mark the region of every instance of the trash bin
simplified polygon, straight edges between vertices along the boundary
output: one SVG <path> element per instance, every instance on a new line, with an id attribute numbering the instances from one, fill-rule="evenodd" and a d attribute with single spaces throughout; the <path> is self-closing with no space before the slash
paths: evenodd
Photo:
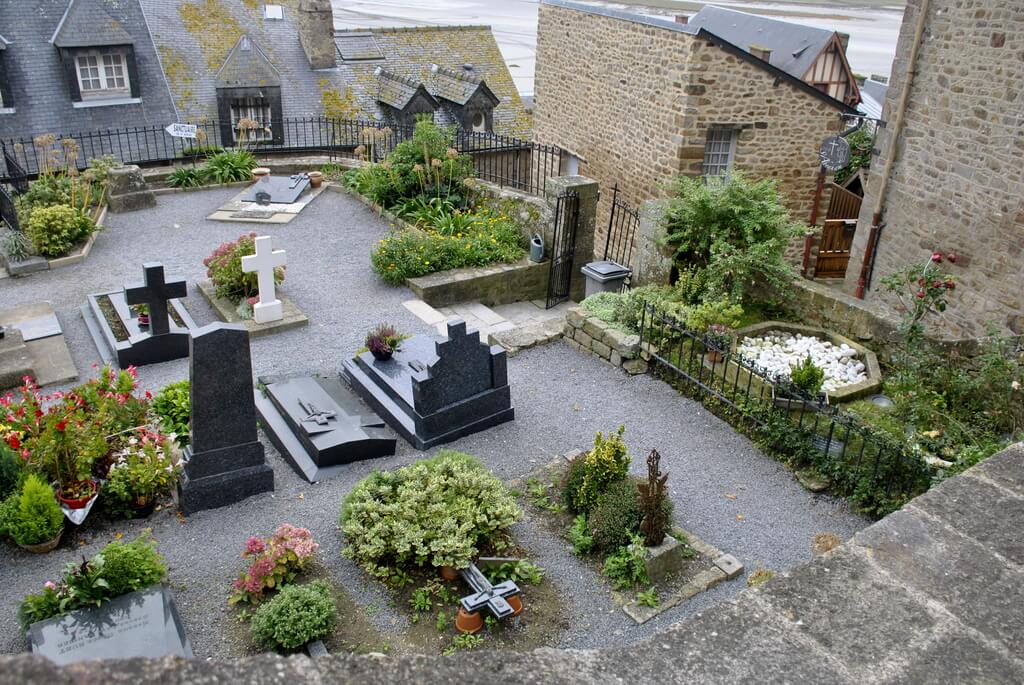
<path id="1" fill-rule="evenodd" d="M 544 253 L 544 245 L 542 236 L 539 234 L 534 234 L 531 239 L 530 244 L 530 260 L 538 263 L 543 261 Z"/>
<path id="2" fill-rule="evenodd" d="M 622 288 L 624 281 L 631 276 L 631 269 L 612 261 L 596 261 L 587 264 L 581 270 L 586 278 L 586 286 L 585 293 L 587 297 L 600 292 L 617 292 Z"/>

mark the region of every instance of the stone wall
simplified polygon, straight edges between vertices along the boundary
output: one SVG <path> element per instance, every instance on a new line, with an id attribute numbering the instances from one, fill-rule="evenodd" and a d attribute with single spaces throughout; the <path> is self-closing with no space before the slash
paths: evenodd
<path id="1" fill-rule="evenodd" d="M 567 310 L 564 334 L 566 343 L 578 351 L 593 354 L 632 375 L 647 373 L 648 363 L 640 358 L 639 336 L 627 334 L 612 327 L 597 317 L 590 315 L 580 307 L 574 307 Z"/>
<path id="2" fill-rule="evenodd" d="M 1024 333 L 1024 165 L 1020 162 L 1024 151 L 1024 16 L 1020 2 L 998 3 L 993 0 L 931 0 L 902 130 L 897 141 L 895 162 L 884 198 L 883 223 L 868 300 L 892 307 L 892 301 L 881 293 L 881 278 L 906 267 L 911 261 L 924 261 L 933 250 L 953 251 L 962 258 L 948 270 L 960 280 L 945 318 L 950 335 L 981 334 L 987 321 L 1016 333 Z M 894 144 L 890 127 L 879 136 L 880 157 L 873 163 L 844 288 L 855 292 L 886 157 Z M 908 0 L 883 116 L 890 124 L 907 78 L 907 61 L 922 0 Z"/>
<path id="3" fill-rule="evenodd" d="M 550 269 L 548 262 L 534 263 L 525 257 L 514 263 L 464 268 L 438 272 L 406 280 L 406 284 L 417 297 L 433 307 L 442 307 L 464 302 L 478 301 L 487 306 L 492 306 L 520 301 L 543 299 L 546 297 Z"/>
<path id="4" fill-rule="evenodd" d="M 819 165 L 817 150 L 821 140 L 840 129 L 839 108 L 764 69 L 678 27 L 654 25 L 615 11 L 545 2 L 540 5 L 536 75 L 535 137 L 539 142 L 559 145 L 580 157 L 580 172 L 598 180 L 606 191 L 617 182 L 623 199 L 636 207 L 643 200 L 665 195 L 664 183 L 680 173 L 699 175 L 709 126 L 732 126 L 740 128 L 734 164 L 753 178 L 776 178 L 796 220 L 809 220 Z M 596 248 L 603 251 L 612 193 L 605 192 L 598 214 Z M 796 263 L 802 253 L 802 239 L 795 242 L 791 255 Z M 821 219 L 828 202 L 828 196 L 821 198 Z"/>

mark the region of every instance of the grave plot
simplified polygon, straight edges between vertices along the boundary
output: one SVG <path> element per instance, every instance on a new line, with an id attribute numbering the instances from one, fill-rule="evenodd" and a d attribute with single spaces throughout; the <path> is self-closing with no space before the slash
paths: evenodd
<path id="1" fill-rule="evenodd" d="M 11 388 L 20 385 L 24 376 L 31 376 L 41 386 L 72 381 L 78 378 L 78 373 L 70 354 L 61 325 L 51 305 L 45 302 L 0 311 L 0 389 Z"/>
<path id="2" fill-rule="evenodd" d="M 476 331 L 468 332 L 464 321 L 457 319 L 447 322 L 447 337 L 439 339 L 418 335 L 401 342 L 400 346 L 384 358 L 369 350 L 343 362 L 341 372 L 343 377 L 362 398 L 396 431 L 417 449 L 424 450 L 514 419 L 504 349 L 482 343 Z"/>
<path id="3" fill-rule="evenodd" d="M 87 303 L 81 307 L 81 312 L 98 351 L 106 363 L 115 363 L 121 368 L 164 362 L 188 356 L 190 334 L 197 326 L 178 299 L 187 297 L 187 286 L 184 280 L 166 281 L 163 266 L 155 261 L 143 265 L 144 283 L 125 286 L 122 290 L 89 295 Z"/>
<path id="4" fill-rule="evenodd" d="M 590 452 L 575 450 L 560 457 L 525 481 L 526 500 L 544 522 L 547 531 L 568 541 L 576 555 L 589 566 L 595 575 L 604 577 L 610 587 L 610 599 L 637 623 L 642 623 L 708 589 L 739 576 L 744 569 L 738 560 L 672 523 L 673 507 L 666 490 L 668 475 L 660 471 L 660 455 L 653 450 L 647 461 L 648 475 L 646 481 L 627 475 L 630 461 L 620 428 L 617 434 L 598 434 Z"/>
<path id="5" fill-rule="evenodd" d="M 218 221 L 275 224 L 288 224 L 306 207 L 325 190 L 326 186 L 311 187 L 310 178 L 307 174 L 298 174 L 288 177 L 265 175 L 207 217 L 211 220 Z"/>

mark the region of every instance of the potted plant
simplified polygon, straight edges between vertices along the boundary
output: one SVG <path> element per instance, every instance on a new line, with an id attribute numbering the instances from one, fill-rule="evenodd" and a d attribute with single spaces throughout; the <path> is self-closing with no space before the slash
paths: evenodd
<path id="1" fill-rule="evenodd" d="M 99 485 L 92 475 L 93 463 L 106 454 L 108 447 L 102 424 L 94 422 L 86 409 L 87 404 L 84 399 L 69 395 L 65 399 L 65 403 L 39 418 L 42 429 L 34 442 L 33 457 L 41 460 L 58 485 L 57 498 L 68 509 L 84 509 L 96 495 Z"/>
<path id="2" fill-rule="evenodd" d="M 172 453 L 171 439 L 144 427 L 135 431 L 124 443 L 123 447 L 114 453 L 113 460 L 104 489 L 104 499 L 109 498 L 111 506 L 119 512 L 135 518 L 147 517 L 152 511 L 159 497 L 170 493 L 176 484 L 180 468 Z"/>
<path id="3" fill-rule="evenodd" d="M 365 340 L 365 345 L 368 350 L 377 360 L 384 361 L 390 359 L 399 348 L 400 344 L 405 337 L 396 330 L 393 326 L 382 323 L 369 332 Z"/>
<path id="4" fill-rule="evenodd" d="M 715 363 L 719 363 L 723 361 L 725 351 L 729 350 L 732 342 L 732 335 L 729 327 L 724 324 L 719 323 L 715 323 L 708 326 L 704 336 L 707 353 L 706 357 L 709 362 Z"/>
<path id="5" fill-rule="evenodd" d="M 147 304 L 137 304 L 131 306 L 132 311 L 136 313 L 138 325 L 141 327 L 148 327 L 150 323 L 149 313 Z"/>
<path id="6" fill-rule="evenodd" d="M 322 185 L 323 179 L 323 173 L 319 171 L 312 171 L 307 174 L 312 188 L 318 188 Z"/>
<path id="7" fill-rule="evenodd" d="M 24 482 L 20 494 L 13 495 L 10 508 L 7 512 L 9 519 L 4 524 L 10 536 L 20 547 L 32 553 L 46 553 L 56 548 L 60 541 L 63 531 L 64 515 L 55 499 L 53 488 L 34 474 L 29 474 Z"/>
<path id="8" fill-rule="evenodd" d="M 804 407 L 809 408 L 817 404 L 827 403 L 827 396 L 820 393 L 824 382 L 825 374 L 824 370 L 816 365 L 809 355 L 791 369 L 790 383 L 781 383 L 773 384 L 773 395 L 776 406 L 787 409 Z"/>

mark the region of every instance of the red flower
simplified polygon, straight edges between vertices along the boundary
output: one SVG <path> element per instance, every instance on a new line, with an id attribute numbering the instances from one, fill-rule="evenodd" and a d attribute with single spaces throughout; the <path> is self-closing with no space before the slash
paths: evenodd
<path id="1" fill-rule="evenodd" d="M 919 278 L 917 282 L 919 285 L 924 286 L 926 283 L 926 279 L 922 277 L 923 278 Z"/>
<path id="2" fill-rule="evenodd" d="M 939 288 L 943 286 L 943 282 L 939 280 L 935 280 L 931 283 L 932 288 Z"/>
<path id="3" fill-rule="evenodd" d="M 67 424 L 67 420 L 62 419 L 55 425 L 55 429 L 59 432 L 63 432 L 66 428 Z"/>
<path id="4" fill-rule="evenodd" d="M 943 256 L 941 252 L 934 252 L 931 256 L 931 261 L 935 263 L 941 263 L 943 259 Z"/>
<path id="5" fill-rule="evenodd" d="M 13 435 L 6 440 L 8 444 L 11 449 L 16 450 L 20 449 L 21 445 L 19 438 Z"/>
<path id="6" fill-rule="evenodd" d="M 956 254 L 951 252 L 946 255 L 946 257 L 950 263 L 956 263 L 957 259 L 957 255 Z"/>
<path id="7" fill-rule="evenodd" d="M 151 392 L 150 391 L 146 391 L 145 394 L 145 398 L 148 400 L 152 399 L 153 396 Z"/>
<path id="8" fill-rule="evenodd" d="M 944 284 L 945 288 L 949 290 L 953 290 L 955 287 L 955 282 L 951 280 L 947 280 Z"/>
<path id="9" fill-rule="evenodd" d="M 927 294 L 923 291 L 918 291 L 915 296 L 919 299 L 924 299 L 926 295 Z"/>

